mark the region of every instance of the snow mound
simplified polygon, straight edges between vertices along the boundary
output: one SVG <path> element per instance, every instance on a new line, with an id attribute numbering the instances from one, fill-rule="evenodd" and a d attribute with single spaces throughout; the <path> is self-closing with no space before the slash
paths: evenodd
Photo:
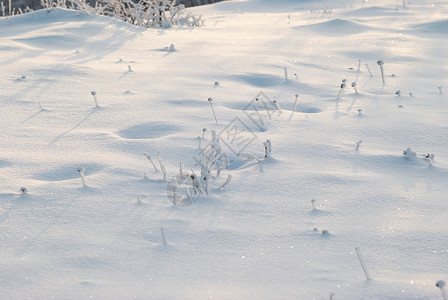
<path id="1" fill-rule="evenodd" d="M 398 9 L 385 7 L 372 6 L 370 7 L 366 7 L 347 11 L 342 13 L 342 15 L 346 16 L 365 17 L 372 17 L 376 18 L 386 16 L 391 16 L 398 15 L 396 14 L 400 11 L 396 10 Z"/>
<path id="2" fill-rule="evenodd" d="M 154 139 L 166 136 L 170 134 L 174 133 L 180 129 L 173 124 L 169 123 L 161 122 L 150 122 L 148 123 L 144 123 L 135 125 L 121 130 L 116 133 L 121 137 L 128 139 Z"/>
<path id="3" fill-rule="evenodd" d="M 306 30 L 310 30 L 319 34 L 326 36 L 340 36 L 353 35 L 357 34 L 362 33 L 371 29 L 371 27 L 352 21 L 347 20 L 343 19 L 333 19 L 335 20 L 326 21 L 310 25 L 297 26 L 295 29 Z"/>
<path id="4" fill-rule="evenodd" d="M 444 19 L 446 20 L 442 20 L 430 22 L 419 24 L 414 25 L 413 28 L 413 32 L 415 31 L 414 30 L 423 35 L 430 33 L 428 34 L 448 35 L 448 19 Z"/>

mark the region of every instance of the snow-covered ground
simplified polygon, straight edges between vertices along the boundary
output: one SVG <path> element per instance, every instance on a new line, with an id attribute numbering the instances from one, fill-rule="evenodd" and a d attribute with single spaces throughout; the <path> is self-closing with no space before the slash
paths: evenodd
<path id="1" fill-rule="evenodd" d="M 0 299 L 330 299 L 443 299 L 435 281 L 448 278 L 448 56 L 448 1 L 349 1 L 234 0 L 188 10 L 207 21 L 199 28 L 143 29 L 106 17 L 59 9 L 48 13 L 44 10 L 0 20 L 1 103 L 0 108 Z M 167 192 L 168 180 L 179 173 L 179 164 L 183 162 L 185 172 L 199 173 L 200 148 L 210 143 L 212 129 L 219 135 L 222 149 L 232 162 L 215 180 L 210 193 L 188 207 L 173 206 Z M 168 175 L 166 182 L 142 153 L 150 155 L 158 167 L 157 152 L 161 151 Z M 355 250 L 359 246 L 371 278 L 367 281 Z M 272 155 L 265 160 L 263 143 L 268 138 L 272 143 Z M 382 81 L 378 60 L 384 61 L 385 85 Z M 85 187 L 81 181 L 77 168 L 85 167 Z M 224 189 L 218 189 L 230 174 L 233 181 Z M 166 230 L 167 245 L 162 243 L 161 228 Z M 217 124 L 207 98 L 212 97 Z M 342 78 L 348 81 L 338 99 Z M 435 160 L 425 161 L 425 154 L 433 154 Z M 417 154 L 402 155 L 408 147 Z M 275 111 L 274 97 L 282 111 Z M 99 108 L 90 92 L 95 91 Z M 350 85 L 356 81 L 357 94 Z M 201 141 L 202 128 L 208 129 Z M 177 51 L 168 51 L 171 43 Z"/>

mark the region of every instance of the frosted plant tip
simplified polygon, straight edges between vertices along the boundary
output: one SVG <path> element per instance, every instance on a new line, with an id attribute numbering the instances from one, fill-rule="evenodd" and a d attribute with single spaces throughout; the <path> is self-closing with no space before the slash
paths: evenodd
<path id="1" fill-rule="evenodd" d="M 27 194 L 28 192 L 27 188 L 25 187 L 21 187 L 19 190 L 21 194 Z"/>
<path id="2" fill-rule="evenodd" d="M 447 285 L 446 284 L 445 281 L 441 280 L 440 280 L 436 282 L 436 287 L 443 288 Z"/>
<path id="3" fill-rule="evenodd" d="M 95 91 L 91 91 L 92 96 L 93 95 L 96 95 L 96 92 Z"/>
<path id="4" fill-rule="evenodd" d="M 353 88 L 356 94 L 357 92 L 358 94 L 358 91 L 356 87 L 357 86 L 356 82 L 352 82 L 351 85 Z"/>

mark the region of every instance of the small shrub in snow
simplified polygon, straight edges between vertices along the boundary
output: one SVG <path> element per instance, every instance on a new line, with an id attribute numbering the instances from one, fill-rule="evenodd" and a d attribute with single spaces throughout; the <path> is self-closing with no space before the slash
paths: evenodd
<path id="1" fill-rule="evenodd" d="M 27 194 L 28 192 L 27 188 L 25 187 L 21 187 L 19 190 L 20 193 L 23 194 Z"/>
<path id="2" fill-rule="evenodd" d="M 360 141 L 356 142 L 356 148 L 354 149 L 359 150 L 360 146 L 362 142 L 362 140 L 358 140 Z"/>
<path id="3" fill-rule="evenodd" d="M 358 109 L 358 114 L 360 117 L 362 113 L 362 109 Z"/>
<path id="4" fill-rule="evenodd" d="M 329 235 L 329 231 L 326 229 L 325 228 L 322 232 L 322 235 Z"/>
<path id="5" fill-rule="evenodd" d="M 401 91 L 399 90 L 398 89 L 395 93 L 395 95 L 400 96 L 401 96 Z"/>

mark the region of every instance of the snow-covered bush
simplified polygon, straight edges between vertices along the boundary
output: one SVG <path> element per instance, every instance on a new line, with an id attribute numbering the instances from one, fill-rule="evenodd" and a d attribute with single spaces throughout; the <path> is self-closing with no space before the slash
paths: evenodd
<path id="1" fill-rule="evenodd" d="M 41 4 L 48 12 L 58 7 L 73 9 L 88 13 L 96 13 L 120 19 L 134 25 L 148 27 L 159 27 L 168 28 L 175 25 L 198 26 L 203 25 L 204 21 L 201 17 L 195 17 L 187 14 L 184 5 L 176 5 L 176 0 L 98 0 L 93 8 L 84 0 L 41 0 Z"/>
<path id="2" fill-rule="evenodd" d="M 190 174 L 184 174 L 182 164 L 181 165 L 179 175 L 173 177 L 168 181 L 167 190 L 168 198 L 172 201 L 174 205 L 181 206 L 189 206 L 196 202 L 203 195 L 210 195 L 214 184 L 218 183 L 216 179 L 220 177 L 222 171 L 230 165 L 230 161 L 227 156 L 221 149 L 219 138 L 214 130 L 210 131 L 212 136 L 211 141 L 205 138 L 206 128 L 202 129 L 202 137 L 200 137 L 199 152 L 194 159 L 200 168 L 200 175 L 192 169 Z M 225 189 L 231 182 L 232 176 L 228 175 L 225 182 L 216 188 L 218 189 Z M 182 190 L 179 189 L 185 190 L 185 194 Z"/>
<path id="3" fill-rule="evenodd" d="M 41 0 L 41 6 L 49 12 L 53 10 L 54 8 L 59 7 L 71 9 L 76 10 L 87 13 L 91 13 L 96 12 L 101 14 L 102 12 L 102 7 L 97 5 L 94 7 L 90 6 L 86 1 L 87 0 Z"/>

